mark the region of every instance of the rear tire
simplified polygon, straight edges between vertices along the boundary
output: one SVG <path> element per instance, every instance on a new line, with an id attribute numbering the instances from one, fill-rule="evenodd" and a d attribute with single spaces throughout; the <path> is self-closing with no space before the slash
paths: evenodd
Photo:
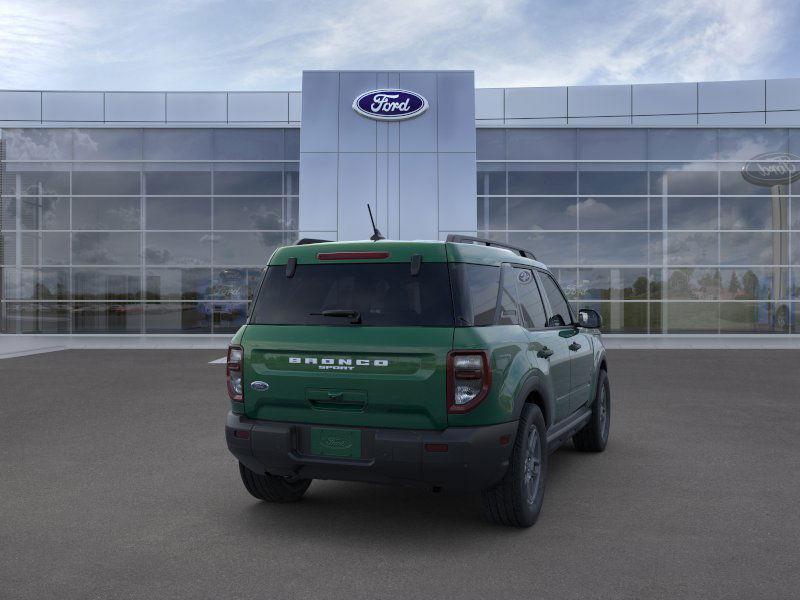
<path id="1" fill-rule="evenodd" d="M 522 412 L 508 470 L 502 481 L 496 486 L 482 492 L 484 507 L 488 519 L 496 524 L 518 527 L 530 527 L 536 522 L 541 510 L 544 496 L 548 457 L 545 421 L 539 408 L 532 404 L 526 404 Z"/>
<path id="2" fill-rule="evenodd" d="M 282 503 L 295 502 L 301 499 L 311 483 L 312 479 L 299 479 L 293 480 L 268 474 L 260 474 L 252 471 L 239 462 L 239 469 L 242 481 L 248 492 L 256 498 L 265 501 Z"/>
<path id="3" fill-rule="evenodd" d="M 608 439 L 610 426 L 610 386 L 606 371 L 601 369 L 599 373 L 595 400 L 593 404 L 591 417 L 582 430 L 572 436 L 574 446 L 581 452 L 602 452 L 606 447 Z"/>

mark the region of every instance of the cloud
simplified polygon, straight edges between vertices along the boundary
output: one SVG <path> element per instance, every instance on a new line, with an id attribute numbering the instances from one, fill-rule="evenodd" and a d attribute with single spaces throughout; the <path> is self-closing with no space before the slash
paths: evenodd
<path id="1" fill-rule="evenodd" d="M 657 3 L 633 0 L 610 3 L 598 0 L 527 1 L 519 0 L 404 1 L 300 0 L 293 2 L 225 2 L 209 0 L 143 1 L 134 4 L 85 2 L 60 3 L 8 0 L 0 6 L 0 87 L 131 89 L 299 89 L 302 69 L 475 69 L 478 86 L 561 85 L 709 80 L 794 76 L 797 45 L 793 34 L 800 23 L 800 6 L 787 0 L 661 0 Z"/>

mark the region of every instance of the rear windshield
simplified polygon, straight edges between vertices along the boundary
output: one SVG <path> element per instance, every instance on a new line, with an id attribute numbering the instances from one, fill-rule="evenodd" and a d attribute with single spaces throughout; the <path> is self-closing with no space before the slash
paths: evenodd
<path id="1" fill-rule="evenodd" d="M 320 315 L 324 311 L 356 311 L 362 321 L 358 326 L 410 326 L 453 327 L 454 321 L 448 271 L 446 263 L 422 263 L 419 273 L 412 277 L 409 263 L 352 263 L 348 264 L 329 264 L 297 265 L 293 277 L 286 277 L 286 266 L 269 266 L 252 311 L 250 323 L 277 325 L 314 325 L 351 326 L 351 318 Z"/>

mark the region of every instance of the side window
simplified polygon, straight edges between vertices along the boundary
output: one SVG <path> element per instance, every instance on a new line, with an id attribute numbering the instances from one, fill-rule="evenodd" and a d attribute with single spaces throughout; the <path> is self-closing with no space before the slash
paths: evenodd
<path id="1" fill-rule="evenodd" d="M 516 274 L 517 288 L 520 307 L 522 314 L 522 322 L 526 328 L 540 328 L 545 327 L 546 317 L 544 306 L 534 275 L 530 269 L 516 268 Z"/>
<path id="2" fill-rule="evenodd" d="M 540 273 L 543 290 L 551 306 L 552 313 L 548 322 L 547 326 L 554 327 L 569 325 L 572 321 L 568 303 L 550 274 L 546 273 Z"/>
<path id="3" fill-rule="evenodd" d="M 502 269 L 501 286 L 498 301 L 498 315 L 496 321 L 498 325 L 515 325 L 519 324 L 519 319 L 517 307 L 516 286 L 515 282 L 516 270 L 509 265 L 503 265 Z"/>
<path id="4" fill-rule="evenodd" d="M 458 325 L 477 326 L 489 326 L 494 324 L 500 281 L 500 267 L 496 266 L 480 265 L 461 263 L 450 263 L 451 284 L 457 321 Z"/>

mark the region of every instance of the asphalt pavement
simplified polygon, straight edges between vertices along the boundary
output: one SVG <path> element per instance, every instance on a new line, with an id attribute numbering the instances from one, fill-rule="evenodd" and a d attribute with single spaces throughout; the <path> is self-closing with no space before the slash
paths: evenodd
<path id="1" fill-rule="evenodd" d="M 60 599 L 253 598 L 419 598 L 430 599 L 513 598 L 793 598 L 800 594 L 800 351 L 790 350 L 617 350 L 609 352 L 613 421 L 606 453 L 588 456 L 565 447 L 552 455 L 543 512 L 536 526 L 527 530 L 505 529 L 484 521 L 478 497 L 363 484 L 316 481 L 298 505 L 267 505 L 247 495 L 224 442 L 223 427 L 228 404 L 224 388 L 224 366 L 206 363 L 222 354 L 213 350 L 71 350 L 0 360 L 0 598 Z"/>

